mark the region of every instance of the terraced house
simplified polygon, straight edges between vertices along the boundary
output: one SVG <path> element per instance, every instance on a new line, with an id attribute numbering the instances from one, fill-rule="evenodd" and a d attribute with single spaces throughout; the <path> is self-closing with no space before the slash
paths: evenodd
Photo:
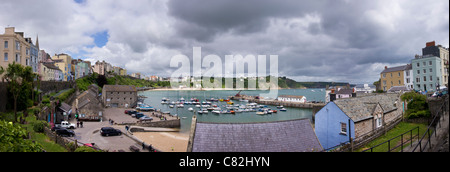
<path id="1" fill-rule="evenodd" d="M 384 91 L 388 91 L 391 87 L 398 86 L 405 86 L 408 88 L 412 89 L 413 87 L 413 82 L 412 77 L 413 79 L 413 73 L 411 73 L 412 67 L 410 64 L 400 66 L 387 68 L 389 67 L 385 66 L 385 69 L 380 73 L 381 89 Z"/>

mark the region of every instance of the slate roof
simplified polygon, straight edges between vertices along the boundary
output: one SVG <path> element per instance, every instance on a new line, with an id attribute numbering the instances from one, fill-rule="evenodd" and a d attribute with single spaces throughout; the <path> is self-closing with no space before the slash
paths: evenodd
<path id="1" fill-rule="evenodd" d="M 275 122 L 253 123 L 204 123 L 200 122 L 196 123 L 195 131 L 192 137 L 193 137 L 192 151 L 195 152 L 301 152 L 322 151 L 323 149 L 319 142 L 311 125 L 309 119 L 300 119 L 296 120 L 282 121 Z"/>
<path id="2" fill-rule="evenodd" d="M 398 94 L 377 94 L 379 95 L 361 97 L 342 99 L 335 100 L 334 103 L 348 116 L 355 122 L 358 122 L 373 117 L 373 113 L 377 104 L 379 103 L 385 114 L 389 112 L 398 109 L 394 105 L 396 101 L 400 103 L 399 99 Z"/>
<path id="3" fill-rule="evenodd" d="M 412 68 L 412 66 L 407 64 L 407 65 L 400 66 L 388 68 L 383 70 L 381 73 L 382 75 L 382 73 L 386 73 L 398 71 L 411 70 Z"/>
<path id="4" fill-rule="evenodd" d="M 135 86 L 127 85 L 104 85 L 103 88 L 103 90 L 108 91 L 125 92 L 136 92 L 136 88 Z"/>

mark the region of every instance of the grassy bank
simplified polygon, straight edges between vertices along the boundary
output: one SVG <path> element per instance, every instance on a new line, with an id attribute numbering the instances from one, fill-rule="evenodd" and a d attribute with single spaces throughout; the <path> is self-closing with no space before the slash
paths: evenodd
<path id="1" fill-rule="evenodd" d="M 419 136 L 417 137 L 421 137 L 428 127 L 427 124 L 419 123 L 414 123 L 400 122 L 398 125 L 386 133 L 385 135 L 378 138 L 374 140 L 358 150 L 356 151 L 360 152 L 377 145 L 386 141 L 402 134 L 416 127 L 419 127 Z M 389 144 L 385 143 L 373 149 L 373 152 L 387 152 L 388 150 L 388 145 Z M 398 137 L 398 138 L 391 140 L 391 148 L 401 144 L 401 137 Z M 408 134 L 403 135 L 403 140 L 404 142 L 411 137 L 409 132 Z M 417 129 L 412 131 L 413 137 L 418 134 L 417 133 Z M 405 147 L 411 144 L 409 141 L 407 145 L 406 143 L 404 146 Z M 400 151 L 400 148 L 398 148 L 394 151 Z"/>

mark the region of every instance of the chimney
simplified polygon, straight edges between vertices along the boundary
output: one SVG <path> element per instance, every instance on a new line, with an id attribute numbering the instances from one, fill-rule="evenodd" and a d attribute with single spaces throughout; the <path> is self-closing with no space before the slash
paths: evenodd
<path id="1" fill-rule="evenodd" d="M 426 43 L 426 47 L 435 46 L 435 41 L 431 41 L 433 42 L 428 42 Z"/>
<path id="2" fill-rule="evenodd" d="M 357 95 L 356 96 L 356 92 L 355 88 L 353 88 L 352 97 L 356 97 Z"/>
<path id="3" fill-rule="evenodd" d="M 385 70 L 386 69 L 389 67 L 385 66 Z"/>
<path id="4" fill-rule="evenodd" d="M 330 97 L 330 101 L 333 102 L 335 99 L 336 101 L 336 96 L 335 89 L 331 89 Z"/>

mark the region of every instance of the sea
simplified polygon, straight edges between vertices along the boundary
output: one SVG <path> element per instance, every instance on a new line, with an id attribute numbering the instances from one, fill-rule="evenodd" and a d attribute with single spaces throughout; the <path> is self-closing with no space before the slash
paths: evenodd
<path id="1" fill-rule="evenodd" d="M 167 98 L 175 102 L 183 98 L 188 102 L 192 98 L 197 98 L 200 102 L 210 98 L 221 99 L 227 99 L 228 96 L 233 96 L 239 92 L 235 90 L 214 90 L 208 91 L 194 90 L 196 91 L 188 90 L 171 90 L 167 91 L 157 90 L 151 90 L 145 91 L 138 92 L 138 94 L 147 97 L 143 102 L 163 112 L 169 111 L 172 115 L 177 114 L 180 118 L 180 133 L 188 133 L 190 130 L 191 123 L 194 112 L 188 111 L 189 106 L 193 108 L 196 111 L 200 109 L 195 107 L 195 105 L 185 105 L 184 108 L 170 108 L 168 104 L 161 104 L 162 98 Z M 244 112 L 233 114 L 215 114 L 211 113 L 205 114 L 196 114 L 198 122 L 229 123 L 241 123 L 264 122 L 282 121 L 287 120 L 307 118 L 312 120 L 312 109 L 286 107 L 287 111 L 264 115 L 257 115 L 256 112 Z M 289 95 L 306 96 L 307 101 L 325 102 L 325 89 L 278 89 L 278 95 Z M 244 95 L 257 96 L 263 93 L 268 93 L 268 91 L 254 90 L 244 90 L 239 94 Z M 222 108 L 222 110 L 226 110 L 226 102 L 222 102 L 211 102 Z M 236 104 L 247 104 L 247 102 L 242 102 L 235 100 L 232 101 Z M 267 105 L 267 107 L 276 110 L 278 110 L 276 106 Z"/>

